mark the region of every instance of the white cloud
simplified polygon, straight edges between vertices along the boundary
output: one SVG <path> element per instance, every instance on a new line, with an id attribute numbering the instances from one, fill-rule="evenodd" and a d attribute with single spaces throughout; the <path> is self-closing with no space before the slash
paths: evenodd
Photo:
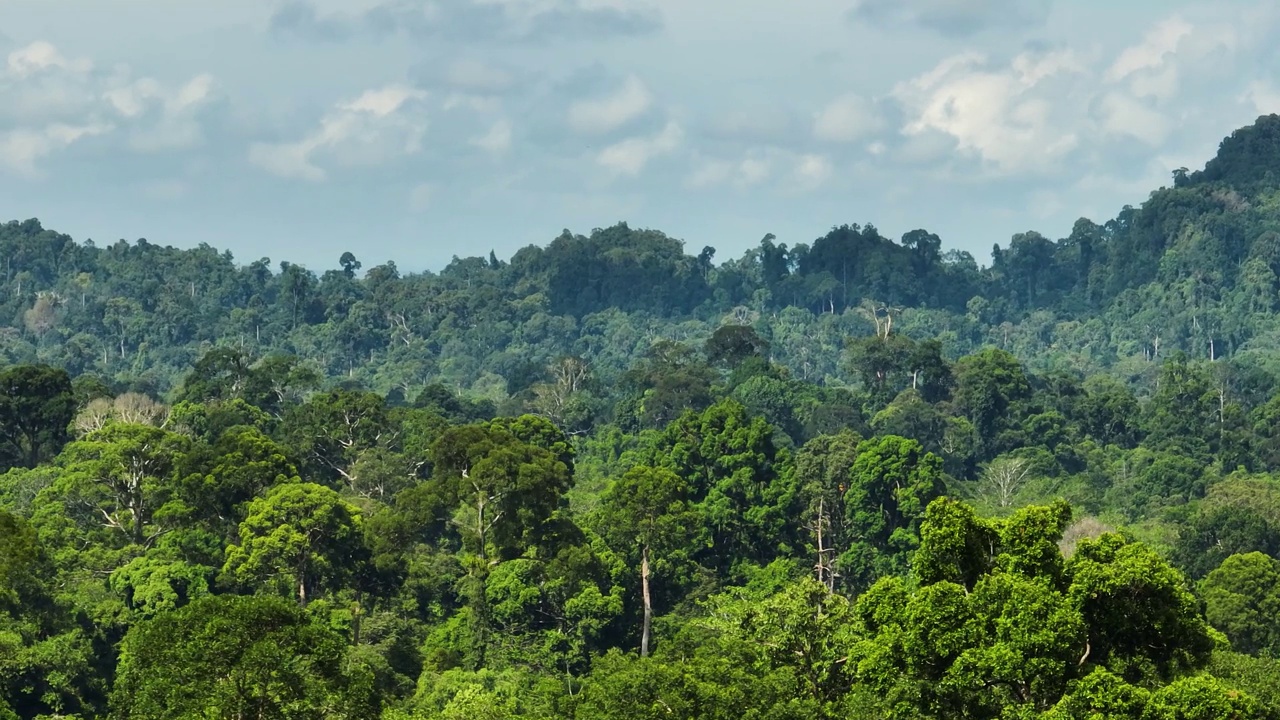
<path id="1" fill-rule="evenodd" d="M 731 185 L 739 189 L 751 187 L 761 184 L 771 177 L 781 152 L 774 149 L 758 149 L 749 152 L 741 160 L 731 161 L 716 159 L 705 159 L 698 163 L 694 169 L 685 179 L 685 186 L 694 189 L 706 189 L 726 185 Z"/>
<path id="2" fill-rule="evenodd" d="M 849 94 L 838 98 L 814 115 L 813 133 L 817 139 L 832 142 L 849 143 L 864 139 L 882 129 L 883 123 L 871 102 L 855 94 Z"/>
<path id="3" fill-rule="evenodd" d="M 824 156 L 809 154 L 799 158 L 793 171 L 793 177 L 799 189 L 812 190 L 826 183 L 833 174 L 833 167 L 831 161 Z"/>
<path id="4" fill-rule="evenodd" d="M 1158 147 L 1166 141 L 1171 131 L 1170 122 L 1161 113 L 1134 97 L 1120 93 L 1113 92 L 1103 97 L 1100 104 L 1103 116 L 1103 125 L 1106 132 L 1138 140 L 1146 144 Z"/>
<path id="5" fill-rule="evenodd" d="M 758 147 L 749 150 L 738 160 L 712 159 L 702 158 L 685 178 L 684 185 L 691 189 L 704 190 L 728 186 L 740 190 L 753 188 L 767 183 L 776 189 L 784 191 L 811 190 L 824 184 L 835 174 L 831 161 L 823 155 L 798 153 L 777 147 Z"/>
<path id="6" fill-rule="evenodd" d="M 601 134 L 615 130 L 646 112 L 653 104 L 653 95 L 640 79 L 630 75 L 615 92 L 603 97 L 594 98 L 573 102 L 568 111 L 568 122 L 575 131 L 592 134 Z"/>
<path id="7" fill-rule="evenodd" d="M 1223 51 L 1230 53 L 1238 49 L 1253 31 L 1248 26 L 1248 17 L 1193 23 L 1177 14 L 1155 25 L 1140 42 L 1125 49 L 1106 70 L 1103 78 L 1110 83 L 1126 82 L 1132 95 L 1162 102 L 1173 100 L 1178 93 L 1185 76 L 1213 69 L 1221 65 L 1221 58 L 1211 57 Z"/>
<path id="8" fill-rule="evenodd" d="M 1248 86 L 1240 97 L 1240 101 L 1250 103 L 1258 115 L 1263 115 L 1275 113 L 1280 113 L 1280 89 L 1269 83 L 1262 81 L 1254 81 Z"/>
<path id="9" fill-rule="evenodd" d="M 344 166 L 379 165 L 401 156 L 418 152 L 426 129 L 426 121 L 420 105 L 427 93 L 417 89 L 400 85 L 392 85 L 381 88 L 369 90 L 353 100 L 340 103 L 322 117 L 316 129 L 297 141 L 286 143 L 254 143 L 249 147 L 249 161 L 274 175 L 317 182 L 326 179 L 328 173 L 320 164 L 332 164 Z"/>
<path id="10" fill-rule="evenodd" d="M 993 68 L 983 55 L 968 53 L 946 59 L 929 72 L 894 87 L 893 94 L 910 118 L 903 130 L 908 136 L 937 131 L 955 138 L 958 150 L 978 158 L 993 172 L 1005 174 L 1050 170 L 1079 144 L 1081 111 L 1072 107 L 1057 86 L 1060 79 L 1081 73 L 1084 68 L 1069 50 L 1044 53 L 1022 52 L 1005 68 Z"/>
<path id="11" fill-rule="evenodd" d="M 66 148 L 83 138 L 101 135 L 111 131 L 112 126 L 95 124 L 85 125 L 69 125 L 61 123 L 55 123 L 40 129 L 18 129 L 0 133 L 0 165 L 18 174 L 31 177 L 36 177 L 41 175 L 36 163 L 55 152 Z"/>
<path id="12" fill-rule="evenodd" d="M 1167 62 L 1168 56 L 1176 51 L 1181 40 L 1192 33 L 1194 27 L 1182 17 L 1175 15 L 1163 21 L 1150 30 L 1139 44 L 1130 47 L 1123 51 L 1105 73 L 1105 80 L 1112 82 L 1119 81 L 1141 70 L 1158 68 Z"/>
<path id="13" fill-rule="evenodd" d="M 170 150 L 192 146 L 202 138 L 200 114 L 212 98 L 214 82 L 210 74 L 199 75 L 170 90 L 153 78 L 135 76 L 127 66 L 120 66 L 109 72 L 99 72 L 88 58 L 70 58 L 51 43 L 39 40 L 9 53 L 0 75 L 0 164 L 11 171 L 28 175 L 40 175 L 39 163 L 85 139 L 117 133 L 128 136 L 128 148 L 139 151 Z"/>
<path id="14" fill-rule="evenodd" d="M 508 120 L 502 119 L 495 122 L 486 133 L 471 139 L 471 144 L 493 155 L 501 155 L 507 152 L 512 144 L 513 130 L 512 123 Z"/>
<path id="15" fill-rule="evenodd" d="M 54 45 L 46 41 L 37 41 L 8 54 L 6 66 L 7 74 L 11 77 L 22 79 L 41 72 L 53 69 L 65 70 L 75 73 L 88 73 L 92 68 L 92 62 L 87 59 L 68 60 Z"/>
<path id="16" fill-rule="evenodd" d="M 598 164 L 615 174 L 634 176 L 639 174 L 653 158 L 674 152 L 684 140 L 684 131 L 678 123 L 672 121 L 667 124 L 662 131 L 655 135 L 646 137 L 634 137 L 621 141 L 602 150 L 596 157 Z"/>
<path id="17" fill-rule="evenodd" d="M 135 128 L 130 134 L 130 147 L 141 152 L 158 152 L 190 147 L 198 144 L 204 139 L 198 112 L 212 100 L 215 84 L 211 75 L 202 74 L 173 90 L 167 90 L 158 82 L 150 78 L 144 78 L 112 87 L 102 94 L 104 99 L 121 118 L 134 120 L 149 116 L 154 117 L 154 121 Z"/>

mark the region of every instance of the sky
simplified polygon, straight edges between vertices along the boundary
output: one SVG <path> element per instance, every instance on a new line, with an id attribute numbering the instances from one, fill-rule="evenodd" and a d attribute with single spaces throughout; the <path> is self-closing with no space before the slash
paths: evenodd
<path id="1" fill-rule="evenodd" d="M 324 271 L 350 250 L 367 268 L 393 260 L 401 271 L 439 270 L 455 256 L 499 254 L 622 221 L 681 239 L 692 254 L 710 244 L 720 261 L 737 256 L 769 232 L 786 244 L 811 242 L 837 224 L 870 222 L 889 238 L 923 227 L 987 264 L 992 246 L 1029 229 L 1062 238 L 1080 216 L 1103 222 L 1127 204 L 1139 204 L 1180 166 L 1198 170 L 1231 131 L 1280 108 L 1280 3 L 1253 0 L 443 0 L 0 0 L 0 219 L 39 218 L 46 226 L 104 246 L 122 238 L 185 247 L 208 243 L 247 263 L 265 257 Z"/>

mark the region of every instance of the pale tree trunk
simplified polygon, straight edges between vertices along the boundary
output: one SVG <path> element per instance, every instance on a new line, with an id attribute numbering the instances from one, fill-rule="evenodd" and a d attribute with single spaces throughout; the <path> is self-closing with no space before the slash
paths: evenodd
<path id="1" fill-rule="evenodd" d="M 641 576 L 642 580 L 642 592 L 644 609 L 640 655 L 644 657 L 648 656 L 652 614 L 652 609 L 649 582 L 649 549 L 647 545 L 642 550 Z"/>

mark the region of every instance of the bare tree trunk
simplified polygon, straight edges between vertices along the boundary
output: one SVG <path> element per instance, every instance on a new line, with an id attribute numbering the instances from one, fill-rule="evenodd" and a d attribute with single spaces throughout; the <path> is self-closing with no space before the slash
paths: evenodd
<path id="1" fill-rule="evenodd" d="M 485 519 L 484 515 L 485 503 L 483 497 L 477 500 L 477 520 L 478 552 L 480 558 L 482 562 L 487 561 L 486 549 L 485 526 Z"/>
<path id="2" fill-rule="evenodd" d="M 642 551 L 641 575 L 642 579 L 642 591 L 644 610 L 640 657 L 648 657 L 652 615 L 652 609 L 649 582 L 649 547 L 645 545 Z"/>

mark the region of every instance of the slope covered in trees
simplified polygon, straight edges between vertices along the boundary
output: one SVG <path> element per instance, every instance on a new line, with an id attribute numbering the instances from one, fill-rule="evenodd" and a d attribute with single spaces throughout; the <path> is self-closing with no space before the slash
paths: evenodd
<path id="1" fill-rule="evenodd" d="M 891 242 L 870 226 L 842 225 L 810 244 L 782 245 L 771 235 L 742 257 L 716 264 L 712 247 L 693 255 L 663 233 L 620 225 L 522 250 L 510 259 L 459 258 L 439 273 L 401 274 L 390 264 L 365 271 L 350 252 L 324 274 L 264 259 L 244 266 L 208 247 L 184 251 L 140 241 L 95 248 L 28 222 L 2 226 L 0 330 L 0 718 L 827 718 L 1280 718 L 1280 367 L 1274 359 L 1280 117 L 1233 133 L 1212 162 L 1102 226 L 1082 219 L 1064 240 L 1021 233 L 984 268 L 922 229 Z"/>

